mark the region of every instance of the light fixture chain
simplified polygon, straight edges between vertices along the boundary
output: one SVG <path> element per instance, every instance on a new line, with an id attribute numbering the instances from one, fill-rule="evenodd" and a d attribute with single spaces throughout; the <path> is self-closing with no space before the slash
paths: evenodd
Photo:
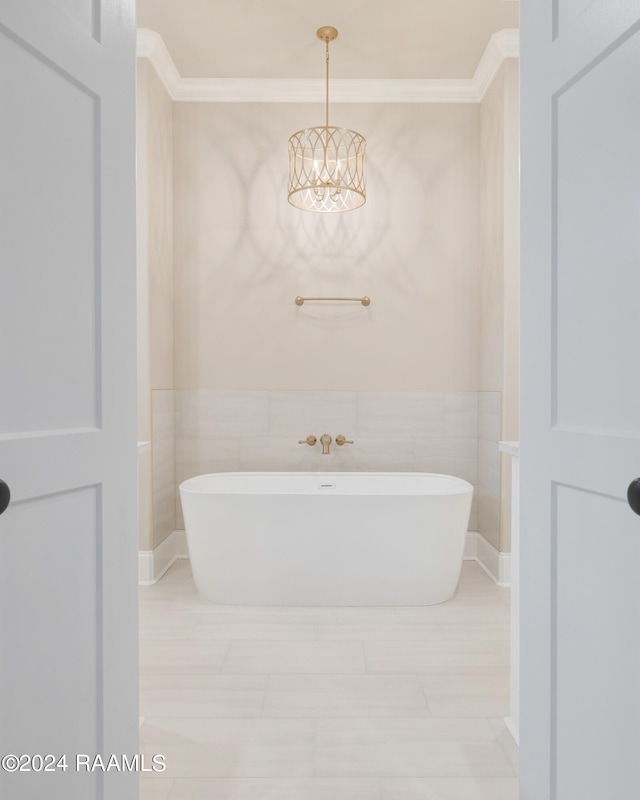
<path id="1" fill-rule="evenodd" d="M 329 41 L 326 41 L 326 127 L 329 128 Z"/>

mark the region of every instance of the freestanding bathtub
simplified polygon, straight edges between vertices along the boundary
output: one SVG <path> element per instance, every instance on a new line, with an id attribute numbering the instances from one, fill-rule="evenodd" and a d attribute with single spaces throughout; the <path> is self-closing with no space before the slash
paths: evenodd
<path id="1" fill-rule="evenodd" d="M 193 576 L 201 598 L 209 602 L 238 605 L 351 606 L 431 605 L 446 601 L 455 593 L 460 573 L 474 487 L 460 478 L 428 473 L 353 473 L 217 473 L 190 478 L 181 484 L 180 490 Z"/>

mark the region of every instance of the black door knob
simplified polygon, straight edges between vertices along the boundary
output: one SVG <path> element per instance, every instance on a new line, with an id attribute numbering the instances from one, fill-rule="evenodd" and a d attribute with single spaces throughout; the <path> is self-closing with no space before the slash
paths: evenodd
<path id="1" fill-rule="evenodd" d="M 4 481 L 0 479 L 0 514 L 4 513 L 9 505 L 10 501 L 10 491 L 8 485 Z"/>
<path id="2" fill-rule="evenodd" d="M 627 495 L 628 502 L 631 508 L 636 514 L 640 515 L 640 477 L 631 482 L 628 488 Z"/>

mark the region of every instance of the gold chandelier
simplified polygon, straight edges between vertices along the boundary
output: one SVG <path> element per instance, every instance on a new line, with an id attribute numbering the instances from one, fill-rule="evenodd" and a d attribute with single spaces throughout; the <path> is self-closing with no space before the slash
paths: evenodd
<path id="1" fill-rule="evenodd" d="M 317 37 L 326 43 L 326 114 L 325 125 L 301 130 L 293 134 L 289 140 L 289 171 L 288 200 L 294 206 L 303 210 L 318 212 L 339 212 L 352 210 L 361 206 L 366 202 L 365 173 L 366 139 L 354 130 L 329 126 L 329 43 L 337 38 L 338 30 L 330 25 L 318 28 Z"/>

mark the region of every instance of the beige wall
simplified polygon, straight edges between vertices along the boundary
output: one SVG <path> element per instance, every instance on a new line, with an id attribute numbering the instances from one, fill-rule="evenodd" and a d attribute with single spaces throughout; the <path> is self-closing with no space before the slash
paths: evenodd
<path id="1" fill-rule="evenodd" d="M 494 80 L 480 106 L 480 173 L 479 196 L 479 282 L 478 390 L 483 391 L 501 391 L 503 383 L 504 337 L 504 171 L 504 101 L 505 83 L 503 66 Z"/>
<path id="2" fill-rule="evenodd" d="M 149 289 L 150 305 L 149 314 L 152 336 L 150 344 L 150 378 L 152 390 L 174 388 L 174 279 L 173 256 L 173 103 L 152 69 L 148 77 L 148 101 L 149 111 L 148 142 L 149 244 Z"/>
<path id="3" fill-rule="evenodd" d="M 503 552 L 510 550 L 510 458 L 504 458 L 504 464 L 496 450 L 496 435 L 501 439 L 518 440 L 519 395 L 519 130 L 518 63 L 517 59 L 508 59 L 504 63 L 480 106 L 480 181 L 479 244 L 478 387 L 481 392 L 499 393 L 499 428 L 482 422 L 483 407 L 489 416 L 495 413 L 495 400 L 487 398 L 485 404 L 480 403 L 479 480 L 479 531 L 492 545 Z"/>
<path id="4" fill-rule="evenodd" d="M 519 60 L 511 59 L 505 62 L 505 172 L 504 176 L 505 198 L 504 221 L 504 346 L 502 424 L 502 439 L 509 441 L 519 440 L 520 327 L 520 188 Z M 502 454 L 501 512 L 501 551 L 511 551 L 510 529 L 511 509 L 511 457 Z"/>
<path id="5" fill-rule="evenodd" d="M 176 103 L 174 109 L 174 240 L 176 307 L 176 389 L 266 390 L 473 391 L 477 388 L 477 258 L 478 107 L 472 104 L 372 105 L 337 106 L 334 119 L 364 133 L 368 141 L 368 202 L 362 209 L 339 215 L 309 214 L 290 207 L 286 197 L 288 135 L 305 125 L 321 121 L 322 108 L 309 105 Z M 369 309 L 355 304 L 294 306 L 296 295 L 366 295 L 373 299 Z"/>
<path id="6" fill-rule="evenodd" d="M 503 437 L 507 440 L 519 440 L 519 350 L 520 328 L 519 318 L 520 298 L 520 164 L 519 109 L 519 62 L 515 58 L 505 61 L 505 166 L 504 181 L 505 193 L 504 226 L 504 359 L 503 369 L 504 381 Z"/>
<path id="7" fill-rule="evenodd" d="M 149 527 L 139 533 L 140 549 L 151 550 L 175 529 L 175 442 L 167 441 L 163 414 L 152 413 L 152 399 L 155 389 L 173 389 L 174 380 L 173 215 L 173 103 L 146 59 L 137 59 L 137 192 L 138 234 L 137 269 L 138 304 L 138 437 L 140 441 L 152 441 L 152 479 L 146 477 L 147 458 L 140 458 L 140 488 L 141 524 Z M 159 435 L 158 418 L 163 419 L 163 430 Z M 153 506 L 153 514 L 147 512 L 147 506 Z"/>
<path id="8" fill-rule="evenodd" d="M 501 434 L 501 403 L 503 384 L 504 342 L 504 138 L 504 100 L 505 88 L 504 67 L 501 67 L 480 106 L 479 248 L 478 301 L 478 387 L 483 393 L 479 401 L 478 483 L 478 532 L 497 549 L 501 550 L 501 474 L 498 444 Z"/>
<path id="9" fill-rule="evenodd" d="M 321 121 L 322 108 L 304 105 L 172 103 L 145 60 L 139 62 L 139 271 L 140 437 L 153 439 L 153 545 L 157 546 L 176 526 L 175 484 L 194 469 L 299 468 L 313 456 L 297 446 L 297 437 L 322 433 L 316 404 L 333 408 L 339 393 L 354 392 L 356 406 L 383 403 L 388 418 L 407 423 L 400 433 L 383 427 L 362 435 L 362 410 L 348 431 L 349 414 L 330 434 L 358 435 L 358 446 L 347 456 L 359 468 L 427 468 L 460 474 L 477 484 L 477 528 L 497 549 L 508 550 L 508 463 L 501 472 L 497 439 L 517 437 L 518 218 L 517 61 L 506 61 L 482 104 L 371 105 L 337 106 L 334 117 L 367 135 L 369 200 L 363 209 L 343 215 L 313 215 L 293 209 L 286 201 L 287 137 L 306 122 Z M 220 403 L 264 402 L 261 392 L 269 392 L 267 416 L 258 434 L 234 428 L 235 411 L 215 421 L 214 437 L 208 419 Z M 454 416 L 443 415 L 437 435 L 410 429 L 403 392 L 421 415 L 433 400 L 431 393 L 450 393 Z M 370 295 L 372 306 L 330 304 L 294 306 L 297 295 Z M 297 400 L 296 423 L 285 437 L 272 418 L 281 392 Z M 193 405 L 196 422 L 184 414 Z"/>

